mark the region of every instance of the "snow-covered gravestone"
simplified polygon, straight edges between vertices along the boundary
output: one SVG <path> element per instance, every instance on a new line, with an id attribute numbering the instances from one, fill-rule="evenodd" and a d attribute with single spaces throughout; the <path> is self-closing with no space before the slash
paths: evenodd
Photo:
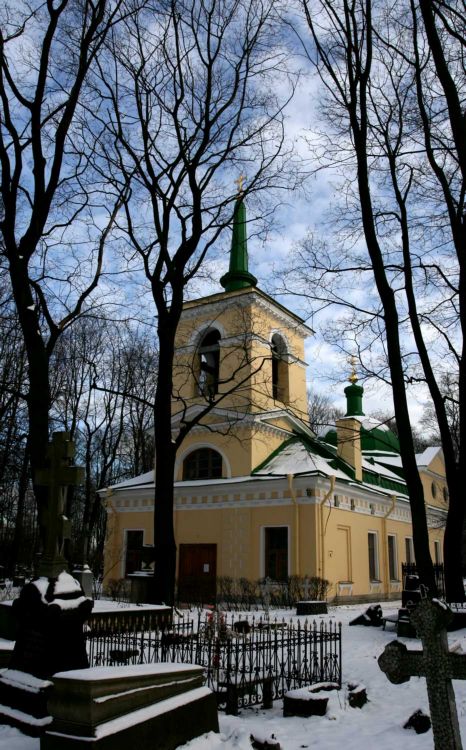
<path id="1" fill-rule="evenodd" d="M 74 448 L 67 433 L 55 433 L 47 451 L 48 466 L 38 472 L 36 479 L 38 485 L 47 487 L 47 504 L 41 510 L 40 518 L 43 554 L 38 577 L 23 587 L 12 608 L 18 624 L 18 634 L 9 669 L 0 676 L 0 716 L 6 720 L 21 713 L 25 718 L 16 722 L 36 726 L 39 730 L 47 716 L 46 695 L 50 682 L 46 679 L 58 671 L 84 668 L 89 666 L 82 623 L 88 618 L 93 606 L 93 600 L 86 597 L 79 583 L 66 572 L 67 563 L 62 551 L 68 534 L 69 521 L 66 517 L 65 509 L 68 487 L 80 484 L 84 475 L 81 469 L 72 465 Z M 30 686 L 31 679 L 35 686 L 33 691 Z"/>
<path id="2" fill-rule="evenodd" d="M 448 606 L 436 600 L 423 599 L 411 613 L 411 621 L 422 639 L 423 651 L 412 651 L 399 641 L 393 641 L 386 646 L 378 661 L 380 667 L 391 682 L 398 684 L 408 681 L 413 676 L 424 676 L 426 680 L 434 740 L 436 750 L 462 750 L 461 740 L 454 693 L 451 679 L 466 679 L 466 655 L 449 651 L 446 627 L 453 617 Z"/>

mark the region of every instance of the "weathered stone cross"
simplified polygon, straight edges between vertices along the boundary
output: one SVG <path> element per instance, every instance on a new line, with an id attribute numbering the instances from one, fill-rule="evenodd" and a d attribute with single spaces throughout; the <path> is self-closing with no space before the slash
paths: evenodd
<path id="1" fill-rule="evenodd" d="M 75 452 L 74 444 L 69 438 L 69 433 L 63 432 L 57 432 L 52 435 L 52 440 L 47 449 L 48 466 L 36 471 L 35 479 L 36 485 L 48 487 L 46 506 L 41 508 L 39 519 L 43 549 L 39 567 L 39 575 L 49 577 L 56 577 L 67 568 L 67 562 L 64 556 L 64 541 L 70 538 L 71 523 L 65 514 L 66 502 L 68 487 L 82 484 L 84 477 L 84 468 L 71 465 Z"/>
<path id="2" fill-rule="evenodd" d="M 452 683 L 451 679 L 466 679 L 466 655 L 459 653 L 449 652 L 446 627 L 452 618 L 451 610 L 444 604 L 436 600 L 423 599 L 411 613 L 411 621 L 422 639 L 423 651 L 411 651 L 399 641 L 393 641 L 386 646 L 378 661 L 381 670 L 385 672 L 391 682 L 398 684 L 408 681 L 411 676 L 424 676 L 426 680 L 434 740 L 436 750 L 462 750 L 461 738 Z"/>

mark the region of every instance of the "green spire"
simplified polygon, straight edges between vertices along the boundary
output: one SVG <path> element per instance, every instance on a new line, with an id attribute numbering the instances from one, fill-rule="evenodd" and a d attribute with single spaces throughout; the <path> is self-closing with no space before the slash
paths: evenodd
<path id="1" fill-rule="evenodd" d="M 246 229 L 246 209 L 240 194 L 236 200 L 233 217 L 233 232 L 230 259 L 229 270 L 220 280 L 221 284 L 227 292 L 233 291 L 257 285 L 257 280 L 248 270 L 247 236 Z"/>

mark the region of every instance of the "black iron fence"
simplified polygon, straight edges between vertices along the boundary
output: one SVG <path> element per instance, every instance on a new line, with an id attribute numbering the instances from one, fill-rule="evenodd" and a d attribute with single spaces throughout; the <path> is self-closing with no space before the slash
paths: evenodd
<path id="1" fill-rule="evenodd" d="M 445 598 L 445 591 L 444 568 L 443 563 L 439 563 L 433 565 L 438 596 L 441 598 Z M 418 575 L 417 567 L 415 563 L 402 563 L 402 572 L 403 588 L 406 589 L 406 576 Z"/>
<path id="2" fill-rule="evenodd" d="M 163 625 L 154 630 L 138 631 L 134 629 L 113 627 L 107 632 L 90 628 L 86 634 L 89 657 L 91 666 L 170 662 L 198 664 L 206 669 L 207 683 L 215 692 L 220 707 L 231 707 L 232 695 L 235 705 L 242 707 L 264 702 L 265 698 L 279 699 L 287 690 L 319 682 L 333 682 L 341 686 L 341 625 L 331 621 L 310 622 L 271 620 L 262 617 L 239 620 L 215 612 L 206 618 L 200 616 L 197 621 L 181 619 L 168 626 Z"/>

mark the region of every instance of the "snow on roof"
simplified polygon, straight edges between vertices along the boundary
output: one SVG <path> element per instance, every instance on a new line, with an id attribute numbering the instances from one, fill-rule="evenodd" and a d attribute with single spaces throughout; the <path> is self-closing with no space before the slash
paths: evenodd
<path id="1" fill-rule="evenodd" d="M 441 446 L 432 446 L 427 448 L 421 453 L 416 454 L 416 462 L 419 467 L 427 467 L 432 461 L 441 449 Z M 379 462 L 393 466 L 401 467 L 402 463 L 401 456 L 392 456 L 384 456 L 379 459 L 374 455 L 374 461 Z"/>
<path id="2" fill-rule="evenodd" d="M 427 448 L 421 453 L 416 455 L 417 466 L 429 466 L 429 465 L 441 449 L 441 446 L 431 446 Z"/>
<path id="3" fill-rule="evenodd" d="M 130 487 L 137 485 L 149 485 L 154 484 L 154 470 L 150 471 L 137 476 L 130 479 L 125 480 L 119 483 L 112 485 L 109 489 L 115 490 Z"/>
<path id="4" fill-rule="evenodd" d="M 302 443 L 297 441 L 291 443 L 274 456 L 268 462 L 261 470 L 256 472 L 253 476 L 266 475 L 306 474 L 318 472 L 327 475 L 331 474 L 342 479 L 348 479 L 348 476 L 340 470 L 334 468 L 329 465 L 329 459 L 326 459 L 312 452 Z"/>
<path id="5" fill-rule="evenodd" d="M 397 474 L 393 472 L 388 469 L 374 457 L 374 464 L 363 457 L 362 460 L 362 466 L 365 470 L 382 475 L 388 478 L 398 482 L 403 482 L 403 479 Z"/>
<path id="6" fill-rule="evenodd" d="M 401 456 L 388 455 L 384 455 L 383 457 L 378 458 L 374 455 L 374 460 L 379 461 L 384 464 L 387 464 L 393 466 L 401 467 L 402 465 Z"/>
<path id="7" fill-rule="evenodd" d="M 249 482 L 254 481 L 263 481 L 269 478 L 267 475 L 247 475 L 243 476 L 238 476 L 223 478 L 188 480 L 178 481 L 174 483 L 174 488 L 203 487 L 214 486 L 220 483 L 223 485 Z M 137 490 L 155 490 L 155 485 L 152 471 L 134 478 L 106 488 L 111 491 Z M 153 478 L 149 481 L 144 481 L 144 478 L 151 474 Z M 101 489 L 98 493 L 104 493 L 107 489 Z"/>

